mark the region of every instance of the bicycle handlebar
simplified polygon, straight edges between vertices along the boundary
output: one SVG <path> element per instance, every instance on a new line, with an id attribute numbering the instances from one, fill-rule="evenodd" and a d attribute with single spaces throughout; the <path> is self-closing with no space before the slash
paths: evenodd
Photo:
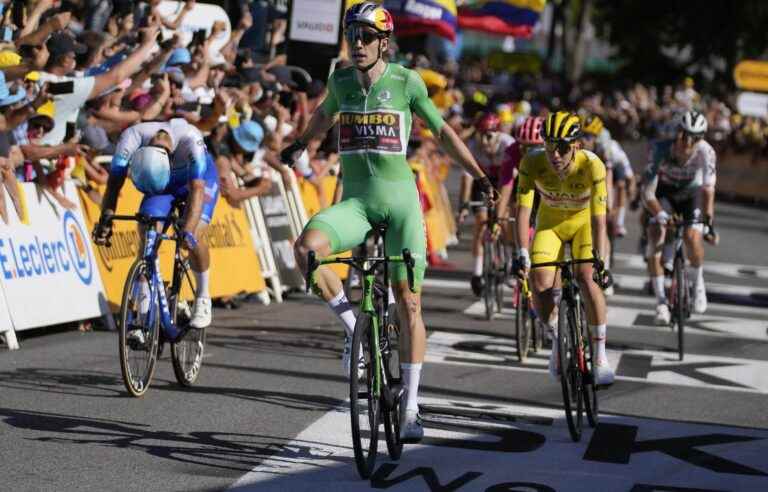
<path id="1" fill-rule="evenodd" d="M 372 270 L 382 263 L 404 263 L 406 267 L 408 284 L 411 291 L 415 293 L 414 284 L 415 281 L 414 276 L 415 260 L 411 252 L 407 249 L 403 249 L 401 256 L 369 257 L 365 256 L 340 258 L 336 257 L 317 258 L 315 251 L 309 251 L 307 258 L 307 270 L 305 279 L 306 285 L 306 291 L 309 292 L 312 275 L 319 266 L 331 264 L 345 264 L 362 272 L 366 272 L 366 268 L 361 265 L 367 262 L 372 264 L 368 271 Z"/>

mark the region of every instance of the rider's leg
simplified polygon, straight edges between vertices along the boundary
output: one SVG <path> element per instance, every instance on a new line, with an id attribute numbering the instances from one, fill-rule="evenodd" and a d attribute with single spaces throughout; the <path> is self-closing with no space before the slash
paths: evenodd
<path id="1" fill-rule="evenodd" d="M 691 227 L 687 227 L 684 234 L 684 239 L 686 250 L 690 263 L 689 278 L 691 278 L 694 295 L 694 311 L 700 314 L 705 312 L 707 308 L 706 288 L 704 283 L 703 272 L 704 251 L 701 230 L 696 226 Z"/>
<path id="2" fill-rule="evenodd" d="M 352 336 L 356 320 L 352 307 L 345 295 L 341 280 L 333 270 L 326 266 L 320 266 L 315 270 L 312 281 L 312 290 L 324 300 L 341 321 L 348 337 Z M 332 254 L 331 244 L 326 233 L 319 229 L 305 229 L 297 240 L 294 246 L 295 258 L 302 272 L 307 272 L 307 258 L 309 251 L 314 251 L 318 258 Z"/>
<path id="3" fill-rule="evenodd" d="M 615 205 L 616 211 L 616 232 L 618 236 L 622 236 L 626 234 L 625 225 L 625 220 L 627 196 L 627 183 L 626 179 L 616 180 L 616 201 Z"/>
<path id="4" fill-rule="evenodd" d="M 403 373 L 403 384 L 407 391 L 406 410 L 411 411 L 418 411 L 417 399 L 421 370 L 426 351 L 426 332 L 421 310 L 421 296 L 419 292 L 411 292 L 407 282 L 400 281 L 393 284 L 396 299 L 401 330 L 400 360 Z"/>
<path id="5" fill-rule="evenodd" d="M 484 254 L 483 247 L 483 234 L 485 230 L 485 223 L 487 220 L 487 212 L 483 207 L 476 212 L 473 236 L 473 245 L 472 250 L 474 261 L 473 271 L 471 281 L 473 293 L 478 296 L 482 294 L 482 281 Z"/>
<path id="6" fill-rule="evenodd" d="M 659 325 L 665 325 L 669 323 L 670 319 L 670 314 L 665 291 L 665 279 L 661 259 L 665 241 L 666 233 L 666 227 L 660 224 L 650 223 L 647 229 L 647 234 L 648 238 L 646 254 L 649 275 L 657 302 L 655 319 L 655 323 Z"/>

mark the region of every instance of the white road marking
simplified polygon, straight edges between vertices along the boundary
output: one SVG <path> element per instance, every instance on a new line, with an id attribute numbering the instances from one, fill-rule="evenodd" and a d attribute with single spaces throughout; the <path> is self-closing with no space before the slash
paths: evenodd
<path id="1" fill-rule="evenodd" d="M 646 350 L 608 350 L 607 354 L 610 364 L 617 373 L 616 380 L 680 386 L 704 387 L 722 390 L 757 393 L 768 393 L 768 361 L 692 354 L 686 354 L 684 362 L 678 361 L 676 353 Z M 469 333 L 455 333 L 439 331 L 430 334 L 426 362 L 459 365 L 466 365 L 513 371 L 528 371 L 547 372 L 547 363 L 550 351 L 544 348 L 524 364 L 518 363 L 515 339 L 511 338 Z"/>
<path id="2" fill-rule="evenodd" d="M 343 408 L 326 414 L 233 485 L 231 491 L 351 491 L 392 488 L 397 491 L 452 490 L 464 491 L 487 490 L 566 490 L 575 492 L 601 490 L 723 490 L 762 491 L 768 489 L 768 467 L 764 458 L 768 431 L 649 419 L 602 415 L 597 430 L 591 430 L 585 422 L 582 440 L 575 444 L 569 437 L 562 410 L 527 406 L 473 403 L 423 398 L 420 403 L 425 425 L 425 439 L 419 445 L 407 445 L 399 461 L 388 459 L 382 428 L 375 471 L 369 482 L 359 479 L 353 459 L 349 415 Z M 655 488 L 636 488 L 640 484 L 653 484 Z"/>
<path id="3" fill-rule="evenodd" d="M 768 279 L 768 266 L 738 264 L 705 260 L 704 265 L 705 274 L 709 273 L 741 279 L 748 278 L 759 278 Z M 639 254 L 617 253 L 614 256 L 617 263 L 623 267 L 640 269 L 644 271 L 646 268 L 646 264 L 643 258 Z"/>

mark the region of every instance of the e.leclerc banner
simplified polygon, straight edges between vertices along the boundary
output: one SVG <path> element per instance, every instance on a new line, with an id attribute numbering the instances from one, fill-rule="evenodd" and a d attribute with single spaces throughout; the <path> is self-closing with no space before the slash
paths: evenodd
<path id="1" fill-rule="evenodd" d="M 63 190 L 63 195 L 77 206 L 72 209 L 64 208 L 48 194 L 32 183 L 25 183 L 19 186 L 25 208 L 26 217 L 20 217 L 6 195 L 9 224 L 0 223 L 0 278 L 7 303 L 8 312 L 17 331 L 100 316 L 105 305 L 102 282 L 90 241 L 90 228 L 84 219 L 75 187 L 72 182 L 65 182 Z"/>

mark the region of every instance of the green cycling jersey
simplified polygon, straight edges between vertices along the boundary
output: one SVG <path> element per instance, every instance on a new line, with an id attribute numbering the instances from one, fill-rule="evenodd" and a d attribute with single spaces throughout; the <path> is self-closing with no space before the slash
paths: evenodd
<path id="1" fill-rule="evenodd" d="M 366 91 L 357 78 L 356 69 L 352 67 L 335 71 L 328 81 L 328 93 L 322 107 L 327 115 L 338 114 L 339 132 L 339 149 L 342 167 L 344 192 L 341 202 L 320 212 L 312 218 L 306 228 L 322 230 L 328 238 L 333 254 L 345 251 L 363 242 L 374 224 L 384 222 L 388 224 L 386 247 L 389 254 L 399 254 L 405 247 L 411 251 L 416 261 L 415 274 L 415 286 L 419 290 L 426 267 L 426 234 L 415 177 L 405 157 L 412 126 L 412 112 L 421 117 L 436 136 L 445 122 L 428 96 L 425 85 L 418 73 L 399 65 L 389 63 L 380 78 Z M 407 273 L 404 266 L 394 266 L 390 276 L 394 282 L 405 281 Z"/>

